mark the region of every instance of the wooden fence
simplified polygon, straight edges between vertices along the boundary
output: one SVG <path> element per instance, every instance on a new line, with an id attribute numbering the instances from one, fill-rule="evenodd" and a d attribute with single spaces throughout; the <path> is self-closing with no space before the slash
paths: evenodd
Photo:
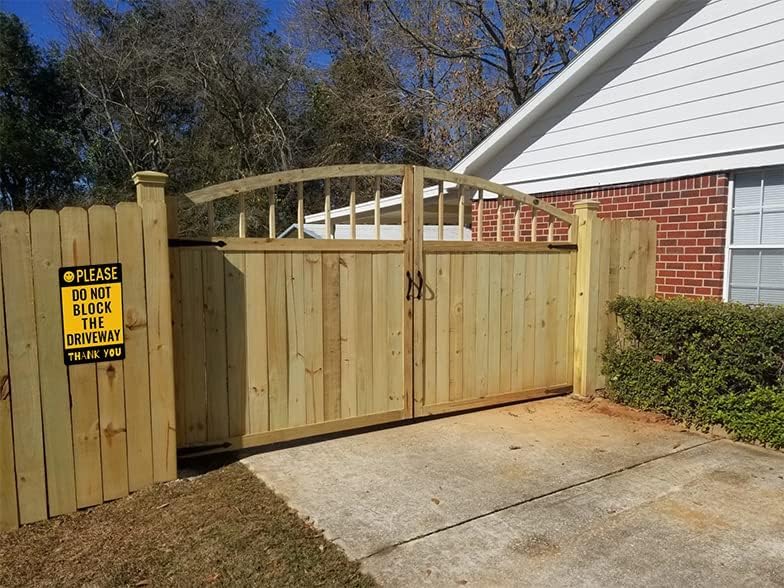
<path id="1" fill-rule="evenodd" d="M 121 497 L 156 482 L 176 478 L 174 395 L 171 352 L 170 300 L 165 205 L 163 199 L 163 177 L 138 173 L 139 203 L 123 203 L 114 208 L 99 205 L 89 209 L 65 208 L 60 211 L 4 212 L 0 216 L 0 465 L 0 529 L 7 529 Z M 122 263 L 126 355 L 124 360 L 66 366 L 63 361 L 63 340 L 58 271 L 61 266 L 114 263 Z"/>
<path id="2" fill-rule="evenodd" d="M 217 238 L 170 248 L 169 236 L 176 236 L 176 216 L 164 200 L 165 174 L 136 173 L 137 203 L 51 211 L 0 213 L 0 530 L 119 498 L 152 483 L 176 478 L 176 446 L 204 452 L 231 449 L 567 391 L 589 397 L 602 386 L 600 355 L 616 324 L 605 313 L 606 302 L 618 294 L 652 295 L 654 291 L 656 225 L 652 222 L 598 220 L 596 202 L 578 202 L 572 216 L 532 197 L 477 178 L 409 166 L 346 166 L 251 178 L 199 191 L 191 199 L 207 203 L 210 226 L 214 223 L 213 199 L 293 181 L 297 192 L 299 237 L 304 223 L 302 183 L 325 176 L 350 178 L 360 172 L 402 178 L 401 240 L 379 240 L 379 181 L 375 182 L 376 240 L 275 240 L 275 199 L 272 193 L 268 239 L 246 238 L 247 210 L 240 199 L 238 238 Z M 121 262 L 126 356 L 123 360 L 64 366 L 58 270 L 61 266 Z M 517 201 L 515 233 L 503 244 L 499 205 L 494 242 L 423 242 L 422 189 L 425 179 L 438 180 L 439 232 L 442 236 L 445 182 L 457 185 L 461 210 L 470 204 L 470 189 Z M 520 220 L 524 205 L 546 222 L 545 241 L 537 241 L 536 223 L 524 228 Z M 325 208 L 329 219 L 330 183 L 325 181 Z M 356 182 L 350 181 L 351 207 L 355 205 Z"/>
<path id="3" fill-rule="evenodd" d="M 601 372 L 601 358 L 607 339 L 616 333 L 615 319 L 606 312 L 607 302 L 619 295 L 646 297 L 655 295 L 656 243 L 656 221 L 620 220 L 600 220 L 597 215 L 599 203 L 595 201 L 582 201 L 575 204 L 578 220 L 578 246 L 579 250 L 576 279 L 574 370 L 575 394 L 589 398 L 606 385 Z"/>

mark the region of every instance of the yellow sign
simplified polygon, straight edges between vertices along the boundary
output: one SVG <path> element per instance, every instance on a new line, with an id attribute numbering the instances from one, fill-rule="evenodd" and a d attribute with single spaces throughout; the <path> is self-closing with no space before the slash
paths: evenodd
<path id="1" fill-rule="evenodd" d="M 64 360 L 66 365 L 125 359 L 122 299 L 122 269 L 119 263 L 99 265 L 66 267 L 60 268 L 59 273 L 62 313 L 64 352 Z"/>

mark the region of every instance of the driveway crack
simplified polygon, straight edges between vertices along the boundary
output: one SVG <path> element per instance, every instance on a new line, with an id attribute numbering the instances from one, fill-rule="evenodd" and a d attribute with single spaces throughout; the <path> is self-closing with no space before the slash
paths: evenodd
<path id="1" fill-rule="evenodd" d="M 369 554 L 357 559 L 363 561 L 378 555 L 387 554 L 401 546 L 442 532 L 447 531 L 490 516 L 503 511 L 540 500 L 576 488 L 629 471 L 648 464 L 716 442 L 719 439 L 710 439 L 703 442 L 693 445 L 662 455 L 657 456 L 590 478 L 538 495 L 515 502 L 468 518 L 435 530 L 431 531 L 394 543 L 384 546 Z"/>

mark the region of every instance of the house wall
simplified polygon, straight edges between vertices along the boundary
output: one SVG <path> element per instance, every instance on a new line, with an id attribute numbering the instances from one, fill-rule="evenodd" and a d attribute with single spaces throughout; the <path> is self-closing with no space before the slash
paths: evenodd
<path id="1" fill-rule="evenodd" d="M 641 34 L 636 36 L 564 99 L 535 119 L 485 164 L 469 172 L 531 193 L 639 181 L 654 177 L 678 177 L 719 170 L 781 163 L 784 141 L 784 0 L 687 0 L 676 2 Z"/>
<path id="2" fill-rule="evenodd" d="M 600 201 L 599 217 L 618 219 L 630 218 L 655 220 L 658 224 L 657 239 L 656 294 L 663 297 L 678 296 L 717 298 L 722 296 L 729 179 L 727 173 L 714 173 L 660 181 L 602 187 L 564 192 L 543 193 L 536 196 L 571 213 L 576 200 L 593 199 Z M 482 203 L 482 240 L 497 240 L 497 201 L 489 200 Z M 501 240 L 514 240 L 515 202 L 505 201 L 501 209 Z M 530 240 L 531 226 L 530 208 L 526 207 L 521 216 L 521 240 Z M 475 201 L 472 210 L 473 239 L 478 239 L 479 215 L 480 204 Z M 546 240 L 548 233 L 547 219 L 537 219 L 537 240 Z M 554 239 L 561 240 L 567 239 L 568 227 L 562 223 L 554 223 Z"/>

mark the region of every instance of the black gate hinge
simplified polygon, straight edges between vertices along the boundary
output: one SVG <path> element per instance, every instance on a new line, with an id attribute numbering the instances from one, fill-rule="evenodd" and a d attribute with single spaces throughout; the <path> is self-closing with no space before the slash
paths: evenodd
<path id="1" fill-rule="evenodd" d="M 578 248 L 577 244 L 573 243 L 548 243 L 548 249 L 571 250 L 577 250 Z"/>
<path id="2" fill-rule="evenodd" d="M 205 247 L 207 246 L 222 247 L 226 246 L 226 242 L 221 240 L 216 241 L 208 240 L 189 239 L 169 238 L 168 243 L 169 247 Z"/>

